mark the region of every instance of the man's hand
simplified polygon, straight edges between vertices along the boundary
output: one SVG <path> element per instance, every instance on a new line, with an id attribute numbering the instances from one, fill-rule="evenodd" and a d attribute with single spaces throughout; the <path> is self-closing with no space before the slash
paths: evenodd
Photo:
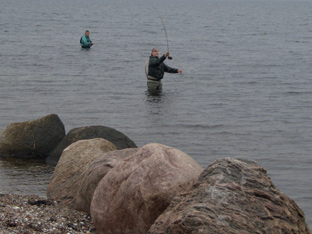
<path id="1" fill-rule="evenodd" d="M 180 69 L 178 69 L 178 73 L 181 74 L 182 74 L 182 70 Z"/>
<path id="2" fill-rule="evenodd" d="M 163 56 L 168 57 L 170 55 L 169 51 Z"/>

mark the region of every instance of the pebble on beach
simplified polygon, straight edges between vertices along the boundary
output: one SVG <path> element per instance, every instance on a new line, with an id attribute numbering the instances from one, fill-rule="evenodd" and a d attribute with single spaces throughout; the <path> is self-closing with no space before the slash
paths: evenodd
<path id="1" fill-rule="evenodd" d="M 0 194 L 0 229 L 3 234 L 9 233 L 11 234 L 16 233 L 20 234 L 41 233 L 64 233 L 68 234 L 77 233 L 95 233 L 95 229 L 93 227 L 90 216 L 86 213 L 73 210 L 65 206 L 64 203 L 49 200 L 33 195 L 23 196 L 25 195 L 18 195 Z"/>

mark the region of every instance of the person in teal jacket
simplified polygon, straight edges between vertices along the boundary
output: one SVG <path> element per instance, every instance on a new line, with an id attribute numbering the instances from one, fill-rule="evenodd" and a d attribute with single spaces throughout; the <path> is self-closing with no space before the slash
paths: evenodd
<path id="1" fill-rule="evenodd" d="M 89 34 L 90 34 L 88 30 L 86 30 L 85 34 L 81 37 L 80 42 L 82 48 L 92 48 L 90 47 L 94 44 L 91 40 L 89 36 Z"/>

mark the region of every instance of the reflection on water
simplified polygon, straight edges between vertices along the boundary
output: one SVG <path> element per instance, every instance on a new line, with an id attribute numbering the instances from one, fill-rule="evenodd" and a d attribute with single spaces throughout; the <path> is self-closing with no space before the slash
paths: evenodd
<path id="1" fill-rule="evenodd" d="M 45 161 L 26 159 L 22 159 L 8 158 L 2 159 L 1 157 L 0 162 L 0 193 L 23 194 L 35 194 L 46 198 L 46 190 L 53 172 L 54 168 L 53 166 L 45 164 Z"/>
<path id="2" fill-rule="evenodd" d="M 162 114 L 163 110 L 168 104 L 169 100 L 167 100 L 167 98 L 166 93 L 165 93 L 161 91 L 156 93 L 152 93 L 148 91 L 146 91 L 146 93 L 145 108 L 147 112 L 146 114 L 148 118 L 155 116 L 154 117 L 162 118 L 160 117 L 164 116 Z"/>
<path id="3" fill-rule="evenodd" d="M 163 94 L 160 90 L 160 92 L 154 92 L 146 91 L 146 101 L 152 103 L 157 103 L 162 101 L 162 98 Z"/>

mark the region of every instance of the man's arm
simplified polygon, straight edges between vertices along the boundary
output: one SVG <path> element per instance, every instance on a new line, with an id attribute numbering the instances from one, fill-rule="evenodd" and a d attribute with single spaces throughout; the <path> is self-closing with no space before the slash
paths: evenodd
<path id="1" fill-rule="evenodd" d="M 157 66 L 164 62 L 164 61 L 166 58 L 164 54 L 162 57 L 158 58 L 154 57 L 156 58 L 151 59 L 149 65 L 152 66 Z"/>
<path id="2" fill-rule="evenodd" d="M 182 70 L 180 69 L 173 68 L 165 64 L 164 63 L 165 67 L 164 65 L 164 71 L 168 73 L 177 73 L 182 74 Z"/>
<path id="3" fill-rule="evenodd" d="M 168 73 L 178 73 L 178 70 L 180 69 L 173 68 L 165 64 L 164 65 L 164 71 Z"/>

